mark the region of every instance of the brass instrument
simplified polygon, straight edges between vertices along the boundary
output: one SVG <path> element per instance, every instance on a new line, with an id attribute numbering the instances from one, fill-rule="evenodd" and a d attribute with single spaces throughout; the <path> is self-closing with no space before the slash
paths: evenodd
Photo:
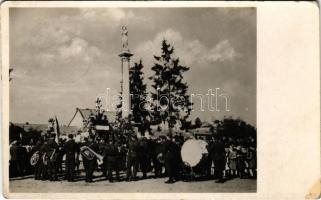
<path id="1" fill-rule="evenodd" d="M 44 165 L 48 165 L 49 159 L 47 153 L 44 153 L 42 157 L 43 163 Z"/>
<path id="2" fill-rule="evenodd" d="M 164 164 L 165 162 L 164 156 L 163 153 L 159 153 L 157 156 L 157 160 L 161 163 Z"/>
<path id="3" fill-rule="evenodd" d="M 56 149 L 54 149 L 51 153 L 50 157 L 47 153 L 43 153 L 45 154 L 42 156 L 43 163 L 44 165 L 48 165 L 48 162 L 52 162 L 56 161 Z"/>
<path id="4" fill-rule="evenodd" d="M 36 151 L 32 156 L 30 159 L 30 163 L 32 166 L 36 165 L 39 161 L 40 157 L 39 151 Z"/>
<path id="5" fill-rule="evenodd" d="M 93 160 L 96 156 L 97 160 L 98 165 L 104 164 L 103 163 L 103 156 L 97 153 L 89 147 L 87 146 L 82 146 L 80 149 L 80 151 L 81 155 L 87 159 L 88 160 Z"/>
<path id="6" fill-rule="evenodd" d="M 51 155 L 49 160 L 52 162 L 56 161 L 57 156 L 56 155 L 56 149 L 54 149 Z"/>

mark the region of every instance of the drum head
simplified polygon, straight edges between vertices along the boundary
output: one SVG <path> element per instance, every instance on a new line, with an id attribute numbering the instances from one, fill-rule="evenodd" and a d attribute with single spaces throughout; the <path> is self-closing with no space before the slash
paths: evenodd
<path id="1" fill-rule="evenodd" d="M 207 143 L 205 141 L 190 139 L 191 140 L 187 140 L 183 145 L 181 151 L 182 160 L 188 164 L 192 167 L 196 166 L 201 160 L 203 156 L 203 155 L 207 153 L 206 146 Z"/>

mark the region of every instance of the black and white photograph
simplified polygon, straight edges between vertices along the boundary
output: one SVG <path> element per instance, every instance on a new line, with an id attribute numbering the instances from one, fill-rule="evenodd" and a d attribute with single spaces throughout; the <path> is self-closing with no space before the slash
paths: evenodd
<path id="1" fill-rule="evenodd" d="M 99 7 L 60 7 L 52 8 L 30 7 L 30 8 L 9 8 L 9 123 L 9 191 L 13 193 L 257 193 L 257 188 L 257 144 L 257 11 L 255 7 Z"/>

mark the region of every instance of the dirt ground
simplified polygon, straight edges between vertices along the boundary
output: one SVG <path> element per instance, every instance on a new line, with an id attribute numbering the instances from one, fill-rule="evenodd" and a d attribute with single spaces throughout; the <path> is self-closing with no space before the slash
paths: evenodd
<path id="1" fill-rule="evenodd" d="M 127 192 L 143 192 L 141 193 L 166 192 L 205 193 L 213 193 L 217 192 L 222 193 L 231 193 L 235 192 L 242 193 L 249 193 L 256 192 L 256 187 L 257 181 L 252 179 L 241 179 L 237 178 L 229 180 L 224 183 L 217 183 L 213 180 L 207 180 L 191 182 L 179 181 L 173 184 L 165 184 L 166 178 L 160 178 L 156 179 L 152 178 L 130 182 L 123 181 L 110 183 L 109 181 L 102 177 L 96 177 L 93 183 L 86 183 L 83 179 L 85 174 L 81 174 L 76 182 L 59 181 L 55 182 L 36 180 L 31 176 L 14 178 L 10 180 L 10 192 L 15 193 L 48 193 L 52 192 L 57 193 L 80 193 L 90 193 Z M 96 176 L 99 176 L 97 172 Z"/>

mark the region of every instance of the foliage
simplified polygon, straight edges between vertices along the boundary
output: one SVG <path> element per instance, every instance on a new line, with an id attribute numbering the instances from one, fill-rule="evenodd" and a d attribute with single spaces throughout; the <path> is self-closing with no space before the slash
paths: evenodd
<path id="1" fill-rule="evenodd" d="M 232 117 L 228 118 L 225 117 L 223 120 L 217 120 L 213 123 L 215 124 L 216 128 L 212 129 L 214 133 L 216 133 L 219 135 L 234 138 L 250 138 L 248 137 L 256 138 L 256 134 L 257 134 L 256 128 L 251 125 L 240 119 L 233 119 Z"/>
<path id="2" fill-rule="evenodd" d="M 150 94 L 154 102 L 152 105 L 153 112 L 152 112 L 154 120 L 159 122 L 162 121 L 167 121 L 170 129 L 176 124 L 177 120 L 187 119 L 190 114 L 192 104 L 187 93 L 188 87 L 187 83 L 183 79 L 184 72 L 188 72 L 189 68 L 179 64 L 179 58 L 173 58 L 174 48 L 163 39 L 161 49 L 162 51 L 161 56 L 154 56 L 155 62 L 152 68 L 154 75 L 148 78 L 153 81 L 152 87 L 155 91 Z"/>
<path id="3" fill-rule="evenodd" d="M 141 60 L 140 59 L 139 63 L 134 63 L 134 65 L 130 70 L 129 76 L 130 84 L 131 104 L 131 108 L 133 117 L 133 121 L 137 124 L 138 124 L 139 129 L 141 129 L 143 125 L 146 120 L 145 120 L 148 113 L 146 109 L 146 99 L 147 95 L 146 88 L 147 87 L 145 83 L 144 82 L 144 74 L 142 71 L 143 67 L 144 67 Z"/>

